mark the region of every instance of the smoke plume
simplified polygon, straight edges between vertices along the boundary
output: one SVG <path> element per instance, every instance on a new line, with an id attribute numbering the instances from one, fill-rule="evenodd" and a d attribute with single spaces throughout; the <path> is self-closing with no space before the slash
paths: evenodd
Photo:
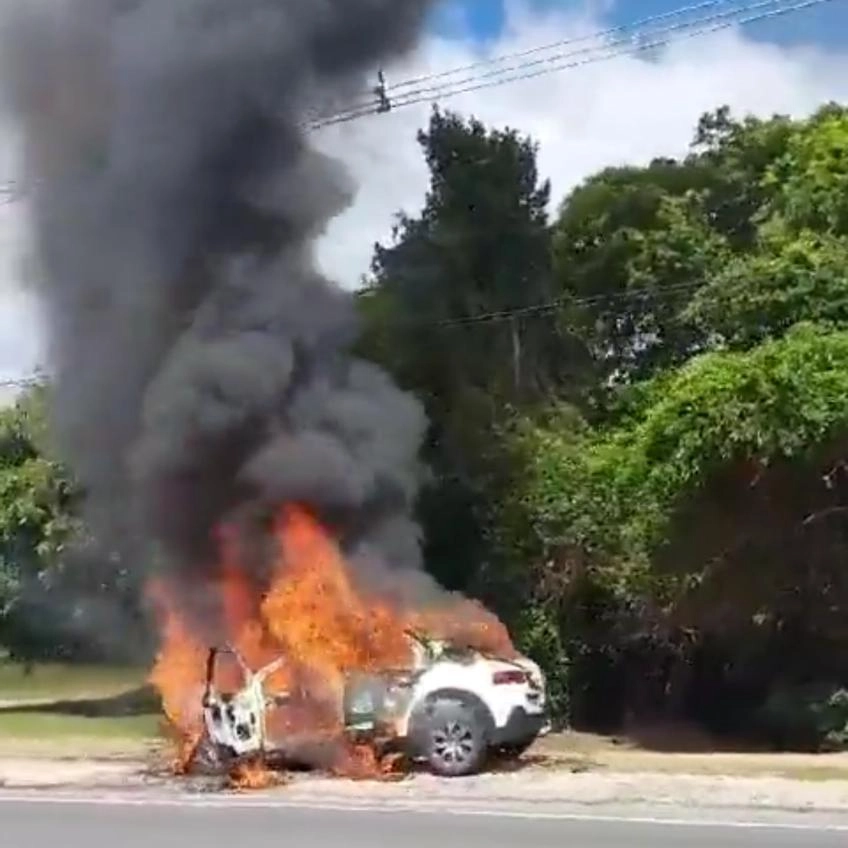
<path id="1" fill-rule="evenodd" d="M 417 454 L 426 424 L 419 403 L 395 387 L 384 372 L 347 354 L 358 333 L 353 299 L 315 271 L 313 244 L 328 222 L 351 202 L 354 188 L 340 165 L 313 150 L 302 122 L 310 109 L 359 98 L 372 86 L 378 66 L 412 47 L 430 4 L 424 0 L 17 0 L 5 9 L 2 48 L 4 98 L 24 130 L 42 302 L 49 332 L 57 436 L 89 498 L 95 530 L 131 557 L 148 559 L 152 542 L 166 568 L 181 571 L 189 585 L 215 561 L 215 528 L 226 522 L 260 526 L 267 508 L 286 500 L 309 504 L 334 528 L 356 561 L 396 573 L 419 567 L 419 532 L 410 514 L 420 476 Z"/>

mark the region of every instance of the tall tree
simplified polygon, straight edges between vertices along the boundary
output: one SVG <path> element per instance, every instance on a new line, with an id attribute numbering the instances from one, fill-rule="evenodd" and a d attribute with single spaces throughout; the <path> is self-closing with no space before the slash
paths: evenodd
<path id="1" fill-rule="evenodd" d="M 535 143 L 512 130 L 488 130 L 481 122 L 434 110 L 428 130 L 418 135 L 430 172 L 430 188 L 419 216 L 400 215 L 393 245 L 376 247 L 372 289 L 391 302 L 394 320 L 399 323 L 398 346 L 413 350 L 409 378 L 435 402 L 447 407 L 470 388 L 494 394 L 501 400 L 526 398 L 556 378 L 560 364 L 551 352 L 558 339 L 556 321 L 536 322 L 530 310 L 553 300 L 547 215 L 550 187 L 538 177 Z M 428 361 L 429 369 L 417 370 Z M 520 314 L 500 317 L 503 312 Z"/>
<path id="2" fill-rule="evenodd" d="M 61 580 L 66 546 L 78 529 L 71 510 L 73 489 L 62 465 L 50 458 L 46 450 L 46 386 L 38 386 L 25 392 L 15 404 L 0 411 L 0 643 L 20 657 L 54 650 L 60 640 L 54 616 L 36 616 L 35 610 Z"/>
<path id="3" fill-rule="evenodd" d="M 112 556 L 97 547 L 79 518 L 82 493 L 53 451 L 47 422 L 50 386 L 46 382 L 24 392 L 13 405 L 0 409 L 0 646 L 19 659 L 136 659 L 147 656 L 149 637 L 141 609 L 140 588 L 135 577 Z"/>
<path id="4" fill-rule="evenodd" d="M 573 321 L 592 350 L 602 378 L 628 383 L 678 363 L 710 346 L 709 329 L 687 309 L 699 290 L 717 276 L 733 258 L 756 249 L 762 220 L 781 191 L 773 171 L 788 155 L 798 127 L 786 117 L 734 119 L 726 107 L 701 117 L 689 155 L 681 160 L 659 159 L 644 167 L 609 168 L 588 179 L 565 199 L 554 227 L 555 276 L 561 289 L 576 300 Z"/>
<path id="5" fill-rule="evenodd" d="M 436 477 L 422 502 L 430 563 L 442 579 L 452 585 L 463 585 L 473 562 L 483 557 L 479 515 L 486 507 L 495 429 L 509 407 L 537 402 L 551 388 L 566 382 L 582 351 L 562 328 L 562 315 L 546 306 L 554 299 L 548 221 L 549 186 L 538 177 L 535 143 L 512 130 L 488 130 L 481 122 L 434 110 L 427 130 L 418 139 L 430 170 L 430 187 L 418 216 L 400 215 L 392 245 L 376 245 L 373 280 L 361 297 L 367 328 L 364 347 L 426 401 L 432 424 L 428 457 Z M 456 537 L 465 533 L 465 545 Z"/>
<path id="6" fill-rule="evenodd" d="M 837 327 L 848 327 L 848 287 L 844 271 L 848 254 L 848 109 L 828 104 L 806 121 L 794 123 L 776 119 L 772 125 L 779 128 L 780 144 L 773 147 L 771 161 L 758 160 L 758 179 L 748 191 L 757 193 L 761 202 L 751 217 L 757 235 L 748 250 L 737 252 L 694 298 L 685 314 L 716 342 L 742 348 L 785 333 L 795 323 L 806 320 Z M 762 135 L 766 125 L 753 124 Z"/>
<path id="7" fill-rule="evenodd" d="M 797 126 L 787 116 L 776 115 L 769 119 L 747 116 L 740 120 L 733 117 L 728 107 L 724 106 L 701 117 L 697 126 L 690 156 L 685 160 L 689 166 L 696 166 L 708 175 L 703 202 L 711 226 L 726 239 L 734 249 L 744 251 L 752 248 L 757 241 L 761 209 L 775 196 L 776 186 L 768 177 L 775 163 L 785 156 L 792 136 Z"/>
<path id="8" fill-rule="evenodd" d="M 699 166 L 657 160 L 646 169 L 626 168 L 605 170 L 574 191 L 563 204 L 555 227 L 554 250 L 557 283 L 573 300 L 572 319 L 589 346 L 602 375 L 628 382 L 685 359 L 698 349 L 700 339 L 693 324 L 681 320 L 679 315 L 694 293 L 723 262 L 728 249 L 724 239 L 712 229 L 701 203 L 705 175 Z"/>
<path id="9" fill-rule="evenodd" d="M 761 183 L 771 196 L 767 212 L 793 231 L 807 229 L 838 236 L 848 236 L 848 108 L 834 104 L 828 104 L 816 112 L 809 120 L 792 125 L 781 155 L 772 159 Z"/>

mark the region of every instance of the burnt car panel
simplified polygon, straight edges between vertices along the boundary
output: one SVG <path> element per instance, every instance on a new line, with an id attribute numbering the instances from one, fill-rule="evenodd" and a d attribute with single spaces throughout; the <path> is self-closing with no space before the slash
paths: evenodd
<path id="1" fill-rule="evenodd" d="M 548 730 L 544 677 L 536 664 L 524 657 L 512 660 L 486 656 L 475 650 L 410 634 L 411 668 L 347 675 L 337 718 L 346 739 L 356 743 L 370 743 L 380 750 L 395 750 L 428 762 L 436 773 L 454 776 L 480 770 L 486 750 L 522 751 Z M 282 658 L 254 672 L 233 648 L 215 649 L 209 651 L 203 707 L 206 738 L 222 761 L 258 756 L 275 758 L 301 744 L 298 740 L 268 736 L 269 715 L 290 703 L 289 692 L 267 693 L 267 679 L 285 663 Z M 222 656 L 234 657 L 244 684 L 232 692 L 221 692 L 215 684 L 217 663 Z"/>

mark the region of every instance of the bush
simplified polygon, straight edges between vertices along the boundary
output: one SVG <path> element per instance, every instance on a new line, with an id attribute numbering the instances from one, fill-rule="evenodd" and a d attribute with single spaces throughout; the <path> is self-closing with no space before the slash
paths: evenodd
<path id="1" fill-rule="evenodd" d="M 759 716 L 763 728 L 769 739 L 780 748 L 819 751 L 836 751 L 848 749 L 848 689 L 833 685 L 816 684 L 812 685 L 777 689 L 770 695 L 762 707 Z"/>
<path id="2" fill-rule="evenodd" d="M 557 622 L 554 616 L 541 605 L 531 605 L 522 613 L 516 631 L 518 646 L 528 656 L 538 663 L 544 672 L 547 680 L 549 706 L 554 724 L 558 726 L 567 726 L 570 722 L 570 665 Z"/>

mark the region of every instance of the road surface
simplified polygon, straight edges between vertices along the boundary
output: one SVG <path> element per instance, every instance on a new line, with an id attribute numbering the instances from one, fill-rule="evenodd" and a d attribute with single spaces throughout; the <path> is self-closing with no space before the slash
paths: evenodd
<path id="1" fill-rule="evenodd" d="M 848 826 L 796 816 L 783 822 L 636 817 L 580 813 L 548 813 L 538 816 L 526 811 L 477 810 L 461 812 L 382 808 L 327 808 L 271 802 L 242 804 L 236 800 L 197 800 L 52 796 L 42 793 L 38 795 L 0 795 L 0 845 L 12 848 L 187 848 L 288 848 L 380 848 L 385 845 L 401 848 L 511 848 L 699 848 L 837 848 L 848 846 Z"/>

